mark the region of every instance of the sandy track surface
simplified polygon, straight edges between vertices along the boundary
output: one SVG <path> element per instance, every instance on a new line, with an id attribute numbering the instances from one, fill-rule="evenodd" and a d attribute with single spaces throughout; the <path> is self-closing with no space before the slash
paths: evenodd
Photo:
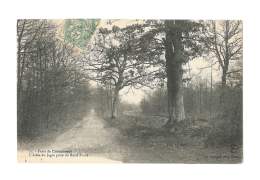
<path id="1" fill-rule="evenodd" d="M 42 137 L 35 142 L 31 142 L 30 144 L 27 144 L 27 150 L 19 151 L 18 154 L 18 161 L 35 162 L 39 161 L 46 162 L 52 161 L 53 162 L 80 161 L 89 162 L 119 162 L 110 159 L 109 157 L 114 150 L 120 148 L 115 138 L 119 135 L 119 131 L 117 129 L 107 126 L 103 119 L 97 116 L 93 109 L 88 115 L 84 117 L 82 121 L 78 122 L 75 126 L 56 137 L 55 140 L 50 143 L 44 141 L 49 137 Z M 85 157 L 67 157 L 63 158 L 45 157 L 33 157 L 28 154 L 39 150 L 50 151 L 64 151 L 69 150 L 75 153 L 83 153 Z M 116 158 L 120 160 L 120 157 Z"/>

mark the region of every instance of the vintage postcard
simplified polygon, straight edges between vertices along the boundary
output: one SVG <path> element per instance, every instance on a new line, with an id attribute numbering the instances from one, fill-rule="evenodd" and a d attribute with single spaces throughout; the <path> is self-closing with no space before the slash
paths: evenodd
<path id="1" fill-rule="evenodd" d="M 192 164 L 197 163 L 241 163 L 243 158 L 243 104 L 242 100 L 243 90 L 243 24 L 241 20 L 196 20 L 154 19 L 17 19 L 17 161 L 23 163 L 45 162 L 52 163 L 186 163 Z"/>

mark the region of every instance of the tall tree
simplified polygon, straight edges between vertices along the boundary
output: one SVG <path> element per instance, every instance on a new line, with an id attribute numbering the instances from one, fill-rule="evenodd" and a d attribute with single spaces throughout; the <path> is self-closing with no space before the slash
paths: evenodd
<path id="1" fill-rule="evenodd" d="M 84 81 L 84 76 L 78 70 L 73 52 L 73 48 L 57 37 L 56 31 L 57 33 L 56 25 L 47 20 L 18 20 L 17 25 L 17 41 L 18 45 L 17 58 L 17 86 L 18 124 L 18 132 L 22 135 L 29 133 L 40 132 L 49 127 L 49 120 L 55 120 L 52 116 L 65 109 L 66 101 Z"/>
<path id="2" fill-rule="evenodd" d="M 208 21 L 205 23 L 204 36 L 204 41 L 206 48 L 210 51 L 208 52 L 213 53 L 217 60 L 222 71 L 221 80 L 222 88 L 225 88 L 227 84 L 227 76 L 232 73 L 233 73 L 230 69 L 230 64 L 235 61 L 241 61 L 242 59 L 243 48 L 242 35 L 242 22 L 238 20 L 226 20 L 224 21 Z M 242 71 L 242 69 L 238 69 L 234 71 L 235 72 Z"/>
<path id="3" fill-rule="evenodd" d="M 167 122 L 166 127 L 173 127 L 177 121 L 181 121 L 185 119 L 185 114 L 183 100 L 183 92 L 182 88 L 184 79 L 183 78 L 183 65 L 198 55 L 201 51 L 201 47 L 199 41 L 199 32 L 201 31 L 201 27 L 200 23 L 191 21 L 183 20 L 174 20 L 152 21 L 148 20 L 150 21 L 146 21 L 149 27 L 144 34 L 140 39 L 141 43 L 143 40 L 147 46 L 141 46 L 145 49 L 150 49 L 146 51 L 153 52 L 154 49 L 159 49 L 164 53 L 165 57 L 165 63 L 162 63 L 165 74 L 163 76 L 167 78 L 168 104 L 169 121 Z M 150 41 L 157 45 L 150 46 Z"/>
<path id="4" fill-rule="evenodd" d="M 111 117 L 115 119 L 116 113 L 117 105 L 119 101 L 119 92 L 125 87 L 130 87 L 139 88 L 142 86 L 150 86 L 151 80 L 159 70 L 154 60 L 153 62 L 149 57 L 145 57 L 140 51 L 136 45 L 136 39 L 140 34 L 142 30 L 142 25 L 131 25 L 123 28 L 120 28 L 114 25 L 111 29 L 105 28 L 100 28 L 97 34 L 93 43 L 94 45 L 90 48 L 92 53 L 88 53 L 86 59 L 87 66 L 87 70 L 91 70 L 90 78 L 104 85 L 109 85 L 112 91 L 111 98 Z M 159 50 L 154 50 L 154 59 L 160 59 L 161 51 Z"/>

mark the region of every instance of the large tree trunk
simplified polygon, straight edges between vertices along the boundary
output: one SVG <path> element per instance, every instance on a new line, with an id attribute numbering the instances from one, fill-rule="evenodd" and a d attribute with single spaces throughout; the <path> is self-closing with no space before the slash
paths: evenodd
<path id="1" fill-rule="evenodd" d="M 222 75 L 222 88 L 225 88 L 226 86 L 226 82 L 227 72 L 226 68 L 223 68 Z"/>
<path id="2" fill-rule="evenodd" d="M 183 98 L 182 77 L 181 79 L 182 76 L 180 76 L 177 81 L 177 83 L 172 83 L 171 78 L 169 78 L 167 82 L 168 88 L 168 107 L 169 121 L 166 123 L 170 126 L 174 126 L 175 123 L 181 121 L 185 119 L 185 112 Z M 179 87 L 173 86 L 173 84 L 178 84 Z"/>
<path id="3" fill-rule="evenodd" d="M 165 126 L 171 128 L 172 126 L 173 128 L 176 123 L 185 119 L 185 115 L 183 99 L 183 93 L 182 82 L 183 72 L 182 68 L 183 60 L 182 53 L 183 55 L 183 49 L 181 39 L 181 32 L 175 29 L 174 31 L 168 30 L 166 33 L 165 47 L 166 51 L 165 53 L 166 63 L 167 82 L 168 100 L 168 107 L 169 119 Z M 167 24 L 170 23 L 174 23 L 171 21 L 167 21 L 165 26 L 169 25 L 172 26 L 172 24 Z"/>
<path id="4" fill-rule="evenodd" d="M 177 122 L 184 120 L 185 120 L 185 112 L 183 99 L 183 95 L 182 80 L 181 76 L 177 81 L 176 85 L 179 84 L 177 88 L 173 87 L 172 86 L 173 83 L 170 81 L 167 82 L 169 88 L 168 89 L 168 105 L 169 121 L 166 123 L 172 126 Z"/>
<path id="5" fill-rule="evenodd" d="M 117 113 L 117 109 L 119 96 L 119 92 L 118 88 L 115 88 L 112 100 L 111 111 L 111 117 L 112 119 L 116 118 Z"/>
<path id="6" fill-rule="evenodd" d="M 182 86 L 177 93 L 176 98 L 176 118 L 177 122 L 184 120 L 185 120 L 185 112 L 183 98 L 183 91 Z"/>

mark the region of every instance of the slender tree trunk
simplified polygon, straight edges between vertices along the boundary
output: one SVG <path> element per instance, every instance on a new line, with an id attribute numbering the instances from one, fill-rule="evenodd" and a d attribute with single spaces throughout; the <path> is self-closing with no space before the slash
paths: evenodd
<path id="1" fill-rule="evenodd" d="M 21 30 L 19 33 L 17 30 L 17 34 L 18 38 L 17 41 L 18 45 L 17 50 L 17 111 L 18 119 L 17 117 L 18 123 L 18 135 L 22 134 L 21 133 L 23 121 L 23 114 L 22 97 L 22 86 L 21 88 L 22 82 L 21 84 L 22 80 L 23 68 L 21 70 L 21 59 L 22 61 L 21 51 L 22 47 L 21 42 L 23 35 L 26 21 L 24 19 Z M 19 19 L 17 22 L 17 28 L 18 30 L 18 25 Z M 24 60 L 24 57 L 23 58 Z"/>
<path id="2" fill-rule="evenodd" d="M 226 86 L 226 78 L 227 74 L 225 73 L 227 73 L 225 69 L 223 69 L 222 76 L 222 88 L 225 88 Z"/>
<path id="3" fill-rule="evenodd" d="M 209 117 L 211 121 L 212 115 L 212 101 L 213 87 L 213 81 L 212 66 L 212 61 L 211 64 L 211 70 L 210 85 L 210 101 L 209 108 L 210 114 Z"/>
<path id="4" fill-rule="evenodd" d="M 200 81 L 199 88 L 199 113 L 201 119 L 202 107 L 202 84 Z"/>
<path id="5" fill-rule="evenodd" d="M 220 100 L 220 104 L 223 109 L 224 107 L 222 106 L 225 101 L 225 95 L 227 84 L 226 85 L 227 81 L 226 83 L 227 79 L 227 69 L 225 66 L 222 70 L 221 84 L 222 88 L 221 89 Z"/>
<path id="6" fill-rule="evenodd" d="M 220 100 L 221 104 L 224 103 L 225 98 L 225 94 L 227 82 L 226 83 L 227 79 L 227 74 L 229 67 L 229 62 L 230 58 L 229 53 L 229 46 L 228 48 L 229 40 L 229 32 L 230 28 L 229 25 L 229 21 L 227 21 L 225 22 L 224 41 L 224 46 L 225 54 L 223 59 L 222 76 L 222 90 Z"/>
<path id="7" fill-rule="evenodd" d="M 18 99 L 20 99 L 21 83 L 22 77 L 21 73 L 22 75 L 21 64 L 21 48 L 22 50 L 21 42 L 23 35 L 25 26 L 25 22 L 27 21 L 24 20 L 21 31 L 18 35 L 17 33 L 18 37 L 17 42 L 18 43 L 17 56 L 17 85 L 18 95 Z M 18 20 L 17 22 L 17 30 L 18 28 Z"/>

